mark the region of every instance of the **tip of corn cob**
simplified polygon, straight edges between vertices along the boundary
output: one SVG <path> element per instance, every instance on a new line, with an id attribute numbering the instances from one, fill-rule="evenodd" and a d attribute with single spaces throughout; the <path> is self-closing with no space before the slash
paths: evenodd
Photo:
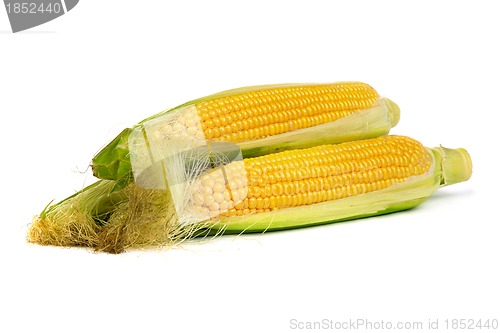
<path id="1" fill-rule="evenodd" d="M 466 150 L 462 148 L 454 149 L 446 148 L 441 146 L 434 149 L 440 154 L 442 160 L 441 164 L 442 174 L 441 186 L 445 186 L 450 185 L 461 182 L 467 181 L 471 177 L 472 173 L 472 162 L 471 158 L 469 154 Z"/>
<path id="2" fill-rule="evenodd" d="M 386 106 L 388 111 L 389 119 L 391 124 L 391 128 L 397 125 L 400 119 L 400 109 L 398 105 L 391 100 L 387 98 L 382 98 L 382 99 Z"/>

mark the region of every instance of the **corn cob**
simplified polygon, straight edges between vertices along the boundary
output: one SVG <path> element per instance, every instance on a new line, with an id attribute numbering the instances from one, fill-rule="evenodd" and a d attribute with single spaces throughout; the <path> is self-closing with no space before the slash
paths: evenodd
<path id="1" fill-rule="evenodd" d="M 344 82 L 331 84 L 287 85 L 250 87 L 227 91 L 187 103 L 144 120 L 132 129 L 126 129 L 106 147 L 93 158 L 93 173 L 98 178 L 115 180 L 127 183 L 131 179 L 130 148 L 129 136 L 135 131 L 145 136 L 145 141 L 153 141 L 162 145 L 175 145 L 180 142 L 194 147 L 211 142 L 228 142 L 237 143 L 243 157 L 257 156 L 289 149 L 303 148 L 322 143 L 335 143 L 384 135 L 399 121 L 399 107 L 387 98 L 381 98 L 373 88 L 366 84 L 358 82 Z"/>
<path id="2" fill-rule="evenodd" d="M 169 187 L 180 224 L 188 224 L 211 220 L 216 228 L 235 231 L 259 231 L 294 227 L 350 218 L 357 216 L 375 215 L 390 211 L 410 208 L 424 200 L 439 187 L 466 180 L 470 177 L 471 169 L 470 156 L 462 149 L 426 148 L 416 140 L 402 136 L 384 136 L 376 138 L 332 145 L 324 145 L 303 149 L 287 151 L 223 164 L 205 171 L 194 179 Z"/>

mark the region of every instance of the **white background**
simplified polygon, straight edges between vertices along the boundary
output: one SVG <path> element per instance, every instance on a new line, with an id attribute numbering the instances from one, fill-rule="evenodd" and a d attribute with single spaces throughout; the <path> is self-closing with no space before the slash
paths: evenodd
<path id="1" fill-rule="evenodd" d="M 438 319 L 442 329 L 445 319 L 500 319 L 498 187 L 498 116 L 500 104 L 499 5 L 494 1 L 156 1 L 82 0 L 72 11 L 58 19 L 22 33 L 12 34 L 4 8 L 0 8 L 0 125 L 2 191 L 0 224 L 0 332 L 293 332 L 290 320 L 307 321 L 365 319 L 373 321 L 424 321 Z M 119 255 L 97 254 L 89 250 L 43 247 L 26 244 L 25 235 L 28 223 L 51 199 L 60 200 L 94 181 L 87 167 L 93 155 L 122 129 L 150 115 L 189 100 L 226 89 L 257 84 L 300 82 L 329 82 L 344 80 L 365 81 L 401 106 L 401 122 L 392 132 L 412 136 L 429 146 L 465 147 L 473 157 L 474 171 L 471 181 L 445 188 L 415 210 L 380 217 L 287 232 L 224 238 L 170 250 L 134 251 Z"/>

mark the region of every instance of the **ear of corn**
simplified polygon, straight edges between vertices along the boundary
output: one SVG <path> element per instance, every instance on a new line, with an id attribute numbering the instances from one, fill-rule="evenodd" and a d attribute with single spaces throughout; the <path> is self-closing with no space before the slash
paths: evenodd
<path id="1" fill-rule="evenodd" d="M 470 177 L 471 169 L 470 158 L 465 151 L 441 148 L 429 150 L 416 140 L 401 136 L 384 136 L 375 138 L 332 145 L 324 145 L 239 160 L 214 166 L 202 161 L 203 169 L 209 168 L 200 175 L 178 160 L 152 172 L 159 179 L 179 168 L 184 177 L 180 182 L 178 177 L 165 179 L 164 183 L 172 195 L 180 225 L 209 221 L 214 221 L 214 228 L 237 232 L 248 231 L 259 231 L 289 228 L 380 214 L 412 207 L 429 197 L 438 187 L 466 180 Z"/>
<path id="2" fill-rule="evenodd" d="M 341 221 L 384 214 L 413 208 L 429 198 L 438 188 L 467 180 L 471 177 L 472 165 L 470 157 L 464 149 L 426 148 L 407 138 L 403 138 L 403 143 L 396 142 L 391 148 L 391 152 L 373 156 L 367 159 L 356 157 L 356 153 L 350 150 L 351 158 L 348 162 L 341 163 L 333 169 L 344 170 L 339 177 L 334 171 L 328 179 L 335 179 L 333 187 L 327 182 L 316 182 L 318 185 L 314 192 L 310 192 L 308 197 L 301 200 L 301 195 L 295 197 L 287 195 L 278 198 L 277 203 L 286 206 L 265 209 L 258 212 L 246 207 L 251 198 L 237 205 L 246 214 L 230 211 L 212 219 L 211 231 L 222 230 L 227 233 L 256 232 L 294 228 Z M 371 139 L 366 141 L 399 141 L 398 136 L 378 139 Z M 371 148 L 373 152 L 384 150 L 384 146 Z M 408 143 L 415 148 L 408 151 Z M 304 205 L 305 200 L 313 204 Z M 351 142 L 340 145 L 350 146 Z M 271 190 L 270 203 L 273 194 Z"/>
<path id="3" fill-rule="evenodd" d="M 470 157 L 464 149 L 426 148 L 409 137 L 389 136 L 332 145 L 326 145 L 224 163 L 197 173 L 191 165 L 176 164 L 187 174 L 192 176 L 188 182 L 170 185 L 165 189 L 145 189 L 134 181 L 116 193 L 111 193 L 115 181 L 101 180 L 62 202 L 49 207 L 31 224 L 28 236 L 29 241 L 41 244 L 71 246 L 90 246 L 99 250 L 116 253 L 128 248 L 156 245 L 172 245 L 197 235 L 250 232 L 295 228 L 384 214 L 411 208 L 426 200 L 438 188 L 466 180 L 471 176 L 472 166 Z M 166 170 L 159 167 L 149 170 L 159 178 L 164 178 Z M 172 187 L 180 187 L 185 191 L 171 191 Z"/>
<path id="4" fill-rule="evenodd" d="M 342 82 L 331 84 L 298 84 L 251 87 L 232 90 L 192 101 L 144 120 L 132 129 L 126 129 L 107 146 L 94 157 L 92 166 L 95 177 L 126 183 L 132 178 L 130 156 L 129 137 L 132 132 L 138 132 L 145 136 L 145 140 L 157 145 L 171 145 L 181 142 L 195 146 L 212 142 L 224 141 L 238 144 L 243 157 L 257 156 L 285 150 L 307 147 L 323 143 L 336 143 L 385 135 L 399 120 L 399 107 L 387 98 L 381 98 L 373 88 L 366 84 L 358 82 Z"/>

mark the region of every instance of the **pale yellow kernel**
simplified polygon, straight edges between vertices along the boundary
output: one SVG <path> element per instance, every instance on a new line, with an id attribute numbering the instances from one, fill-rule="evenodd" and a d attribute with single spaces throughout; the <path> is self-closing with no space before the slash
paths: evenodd
<path id="1" fill-rule="evenodd" d="M 242 189 L 238 189 L 238 194 L 241 200 L 242 199 L 247 198 L 248 190 L 245 188 L 240 188 Z"/>
<path id="2" fill-rule="evenodd" d="M 196 212 L 200 215 L 205 216 L 206 219 L 206 215 L 207 217 L 210 211 L 207 207 L 199 206 L 196 208 Z"/>
<path id="3" fill-rule="evenodd" d="M 235 183 L 238 189 L 244 188 L 246 185 L 246 179 L 238 178 L 236 178 L 235 181 Z"/>
<path id="4" fill-rule="evenodd" d="M 210 189 L 214 189 L 213 188 L 215 184 L 215 181 L 212 176 L 213 175 L 204 175 L 203 177 L 202 175 L 201 181 L 202 185 L 203 185 L 210 188 Z"/>
<path id="5" fill-rule="evenodd" d="M 214 199 L 212 195 L 205 195 L 204 198 L 204 204 L 206 207 L 210 207 L 213 203 L 215 203 Z"/>
<path id="6" fill-rule="evenodd" d="M 220 203 L 224 201 L 224 196 L 222 192 L 216 192 L 213 194 L 213 198 L 216 203 Z"/>
<path id="7" fill-rule="evenodd" d="M 228 185 L 231 190 L 235 190 L 238 189 L 238 186 L 235 180 L 229 180 Z"/>
<path id="8" fill-rule="evenodd" d="M 241 201 L 242 198 L 239 195 L 239 191 L 237 190 L 233 190 L 232 192 L 231 190 L 231 195 L 232 199 L 235 203 Z"/>
<path id="9" fill-rule="evenodd" d="M 226 186 L 224 182 L 218 181 L 214 184 L 213 189 L 214 193 L 217 192 L 223 193 L 226 189 Z"/>
<path id="10" fill-rule="evenodd" d="M 219 207 L 220 207 L 218 203 L 215 202 L 213 203 L 209 206 L 210 211 L 219 211 Z"/>
<path id="11" fill-rule="evenodd" d="M 213 191 L 211 187 L 207 186 L 202 186 L 200 190 L 200 194 L 201 193 L 206 196 L 207 195 L 212 195 L 213 193 Z"/>

